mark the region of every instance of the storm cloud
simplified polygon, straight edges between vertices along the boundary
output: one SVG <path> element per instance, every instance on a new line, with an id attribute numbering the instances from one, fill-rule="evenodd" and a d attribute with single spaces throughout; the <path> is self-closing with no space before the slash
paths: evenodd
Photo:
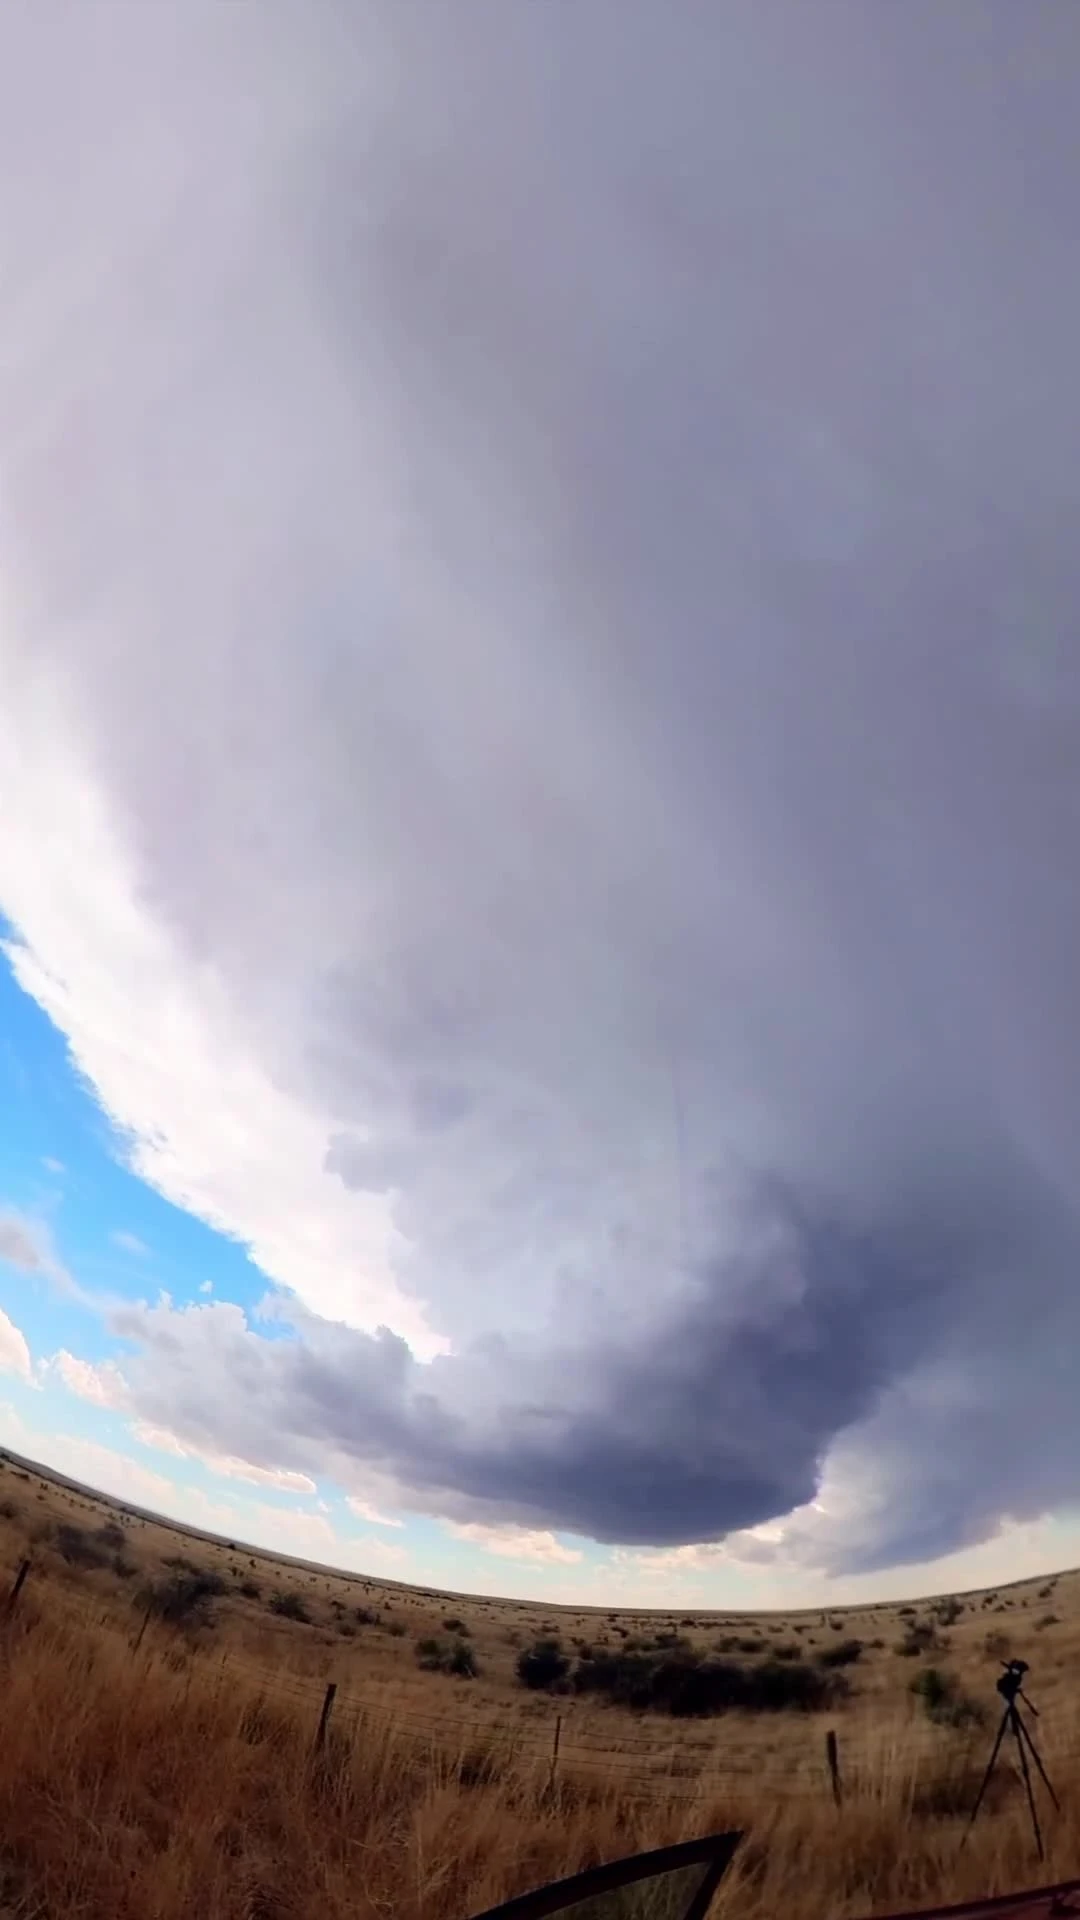
<path id="1" fill-rule="evenodd" d="M 1070 247 L 1080 172 L 1080 18 L 1055 4 L 698 6 L 282 4 L 99 6 L 71 17 L 45 5 L 0 29 L 0 269 L 17 294 L 0 321 L 0 904 L 17 928 L 16 971 L 61 1027 L 148 1178 L 247 1243 L 283 1294 L 284 1338 L 219 1307 L 129 1313 L 131 1408 L 208 1448 L 301 1471 L 350 1460 L 423 1510 L 658 1545 L 707 1540 L 791 1515 L 784 1550 L 841 1569 L 923 1560 L 1075 1500 L 1079 1429 L 1065 1373 L 1079 1333 L 1080 1079 L 1076 1069 L 1078 938 L 1080 281 Z M 1017 1425 L 1036 1382 L 1053 1431 Z"/>

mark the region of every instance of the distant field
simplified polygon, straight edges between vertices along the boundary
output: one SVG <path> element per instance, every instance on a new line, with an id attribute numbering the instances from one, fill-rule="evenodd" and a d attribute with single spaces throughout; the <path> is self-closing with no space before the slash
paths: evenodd
<path id="1" fill-rule="evenodd" d="M 32 1569 L 6 1631 L 4 1740 L 0 1745 L 0 1920 L 15 1913 L 125 1920 L 194 1915 L 319 1920 L 369 1913 L 454 1920 L 524 1887 L 631 1849 L 739 1823 L 749 1835 L 717 1911 L 771 1916 L 796 1896 L 801 1915 L 841 1915 L 1000 1891 L 1080 1871 L 1080 1688 L 1080 1574 L 1072 1572 L 936 1602 L 756 1616 L 560 1608 L 440 1593 L 331 1571 L 188 1532 L 7 1457 L 0 1458 L 0 1566 L 10 1577 L 25 1555 Z M 695 1654 L 785 1690 L 790 1674 L 842 1690 L 819 1710 L 727 1711 L 710 1718 L 631 1710 L 574 1687 L 583 1674 L 664 1673 L 669 1658 L 693 1667 Z M 1037 1735 L 1064 1809 L 1058 1820 L 1046 1808 L 1049 1864 L 1039 1871 L 1015 1781 L 1005 1769 L 962 1857 L 956 1843 L 996 1726 L 998 1661 L 1016 1654 L 1030 1660 Z M 555 1639 L 568 1668 L 558 1691 L 523 1687 L 516 1671 L 522 1653 Z M 827 1728 L 838 1735 L 842 1804 L 835 1806 L 824 1746 Z M 337 1684 L 321 1758 L 312 1748 L 329 1681 Z"/>

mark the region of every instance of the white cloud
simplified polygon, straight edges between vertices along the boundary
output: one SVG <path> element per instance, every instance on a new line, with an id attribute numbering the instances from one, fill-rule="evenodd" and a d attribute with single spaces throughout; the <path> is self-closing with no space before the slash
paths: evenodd
<path id="1" fill-rule="evenodd" d="M 22 1332 L 12 1321 L 6 1313 L 0 1310 L 0 1370 L 15 1374 L 29 1383 L 34 1376 L 28 1344 Z"/>
<path id="2" fill-rule="evenodd" d="M 584 1558 L 581 1550 L 568 1547 L 549 1530 L 534 1530 L 513 1526 L 494 1526 L 477 1523 L 445 1522 L 445 1528 L 454 1538 L 478 1547 L 484 1552 L 498 1557 L 539 1566 L 567 1566 L 579 1563 Z"/>
<path id="3" fill-rule="evenodd" d="M 349 1495 L 346 1498 L 346 1504 L 353 1513 L 370 1524 L 391 1528 L 401 1528 L 404 1523 L 400 1518 L 383 1513 L 375 1504 L 365 1498 Z"/>
<path id="4" fill-rule="evenodd" d="M 108 1361 L 92 1363 L 63 1349 L 53 1355 L 50 1364 L 68 1391 L 92 1404 L 112 1410 L 121 1409 L 127 1404 L 127 1391 L 123 1377 L 115 1363 Z"/>
<path id="5" fill-rule="evenodd" d="M 42 1156 L 42 1165 L 47 1171 L 56 1176 L 64 1175 L 66 1169 L 64 1163 L 52 1156 Z"/>
<path id="6" fill-rule="evenodd" d="M 212 1472 L 226 1478 L 233 1478 L 289 1492 L 313 1495 L 316 1491 L 316 1482 L 308 1475 L 297 1471 L 268 1466 L 232 1455 L 225 1455 L 184 1443 L 169 1431 L 137 1419 L 131 1426 L 132 1435 L 142 1446 L 169 1453 L 178 1458 L 196 1460 Z"/>
<path id="7" fill-rule="evenodd" d="M 205 1279 L 200 1284 L 199 1289 L 200 1293 L 208 1295 L 213 1292 L 213 1282 L 209 1279 Z"/>
<path id="8" fill-rule="evenodd" d="M 135 1234 L 123 1229 L 113 1231 L 110 1235 L 111 1243 L 121 1250 L 138 1257 L 146 1256 L 149 1250 L 145 1243 Z"/>

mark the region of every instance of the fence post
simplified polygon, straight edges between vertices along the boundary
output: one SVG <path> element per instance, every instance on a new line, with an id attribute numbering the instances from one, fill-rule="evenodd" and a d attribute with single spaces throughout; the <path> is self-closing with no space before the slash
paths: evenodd
<path id="1" fill-rule="evenodd" d="M 337 1683 L 331 1681 L 327 1685 L 321 1711 L 314 1744 L 316 1752 L 324 1747 L 327 1729 L 337 1690 Z"/>
<path id="2" fill-rule="evenodd" d="M 556 1716 L 550 1765 L 549 1784 L 549 1791 L 553 1790 L 555 1785 L 557 1766 L 560 1745 L 562 1718 L 561 1714 Z"/>
<path id="3" fill-rule="evenodd" d="M 145 1609 L 141 1623 L 131 1649 L 133 1654 L 138 1651 L 150 1620 L 154 1604 L 150 1602 Z"/>
<path id="4" fill-rule="evenodd" d="M 834 1802 L 838 1808 L 841 1803 L 841 1785 L 839 1768 L 837 1736 L 835 1731 L 830 1729 L 826 1734 L 826 1756 L 831 1780 Z"/>
<path id="5" fill-rule="evenodd" d="M 10 1617 L 14 1611 L 17 1602 L 30 1570 L 30 1561 L 27 1557 L 21 1562 L 13 1584 L 7 1598 L 5 1610 L 6 1616 Z"/>

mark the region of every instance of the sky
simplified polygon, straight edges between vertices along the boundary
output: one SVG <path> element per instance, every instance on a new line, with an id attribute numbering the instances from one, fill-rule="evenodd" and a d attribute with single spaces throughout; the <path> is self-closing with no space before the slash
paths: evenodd
<path id="1" fill-rule="evenodd" d="M 128 1499 L 254 1543 L 447 1588 L 603 1604 L 779 1607 L 946 1591 L 1080 1562 L 1080 1060 L 1080 649 L 1079 277 L 1072 238 L 1080 179 L 1080 13 L 1060 0 L 623 6 L 619 1 L 181 0 L 42 3 L 0 21 L 0 1440 Z"/>

